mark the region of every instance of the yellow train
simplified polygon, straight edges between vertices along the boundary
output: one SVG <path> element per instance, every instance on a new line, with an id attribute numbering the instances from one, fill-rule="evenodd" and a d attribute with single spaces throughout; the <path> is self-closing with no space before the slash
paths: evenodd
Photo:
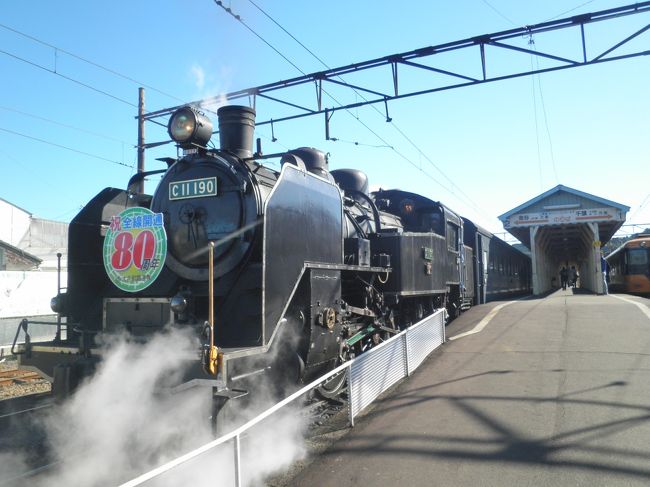
<path id="1" fill-rule="evenodd" d="M 640 234 L 635 236 L 606 257 L 609 267 L 609 287 L 610 291 L 630 293 L 635 294 L 650 295 L 650 234 Z"/>

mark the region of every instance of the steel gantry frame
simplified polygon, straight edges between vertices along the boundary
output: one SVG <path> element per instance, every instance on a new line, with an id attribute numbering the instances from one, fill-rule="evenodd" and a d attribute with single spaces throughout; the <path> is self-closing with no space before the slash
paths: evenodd
<path id="1" fill-rule="evenodd" d="M 388 102 L 431 93 L 543 73 L 649 55 L 650 50 L 641 50 L 629 53 L 616 55 L 617 50 L 650 29 L 649 23 L 593 57 L 587 57 L 588 50 L 585 26 L 589 24 L 641 13 L 650 12 L 650 1 L 634 4 L 513 29 L 423 48 L 361 62 L 233 92 L 147 113 L 141 116 L 145 120 L 161 124 L 156 119 L 168 116 L 182 106 L 191 105 L 205 108 L 231 101 L 247 98 L 249 105 L 255 108 L 257 97 L 277 103 L 297 112 L 282 117 L 256 121 L 258 126 L 283 122 L 321 114 L 325 116 L 325 135 L 329 140 L 329 122 L 334 112 L 380 103 L 384 105 L 386 121 L 391 121 L 388 110 Z M 510 40 L 528 37 L 563 29 L 579 29 L 582 58 L 578 60 L 547 52 L 524 48 L 506 43 Z M 490 76 L 486 51 L 487 46 L 501 50 L 528 54 L 537 59 L 546 59 L 559 63 L 555 66 L 512 72 L 507 74 Z M 421 62 L 438 54 L 478 48 L 481 76 L 475 77 L 458 72 L 427 65 Z M 400 92 L 399 67 L 406 67 L 443 75 L 448 82 L 438 86 Z M 390 66 L 392 77 L 392 93 L 385 93 L 345 81 L 346 75 L 380 69 Z M 341 86 L 362 94 L 363 101 L 324 108 L 323 99 L 326 84 Z M 278 97 L 281 91 L 298 86 L 313 83 L 316 89 L 315 106 L 311 107 Z M 154 147 L 162 143 L 144 144 L 144 147 Z"/>

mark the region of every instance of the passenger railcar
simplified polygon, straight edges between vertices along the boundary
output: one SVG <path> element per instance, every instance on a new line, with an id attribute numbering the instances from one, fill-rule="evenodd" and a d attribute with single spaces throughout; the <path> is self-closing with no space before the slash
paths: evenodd
<path id="1" fill-rule="evenodd" d="M 638 234 L 607 256 L 606 259 L 609 265 L 609 287 L 610 291 L 645 295 L 650 295 L 650 234 Z"/>
<path id="2" fill-rule="evenodd" d="M 488 266 L 487 301 L 499 300 L 528 294 L 532 293 L 532 271 L 531 258 L 494 235 L 490 240 L 490 257 Z"/>
<path id="3" fill-rule="evenodd" d="M 481 304 L 491 301 L 510 298 L 532 293 L 532 267 L 530 257 L 513 247 L 485 229 L 475 224 L 467 218 L 463 218 L 464 222 L 464 236 L 465 244 L 472 248 L 474 260 L 472 264 L 475 285 L 474 304 Z"/>

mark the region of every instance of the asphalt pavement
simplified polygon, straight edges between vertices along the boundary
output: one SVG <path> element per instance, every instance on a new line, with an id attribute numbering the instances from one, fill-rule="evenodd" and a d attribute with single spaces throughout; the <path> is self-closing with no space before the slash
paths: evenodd
<path id="1" fill-rule="evenodd" d="M 621 295 L 598 296 L 559 290 L 543 298 L 522 300 L 502 306 L 503 302 L 474 307 L 446 328 L 449 341 L 429 357 L 416 373 L 378 401 L 371 411 L 356 420 L 356 425 L 297 474 L 290 483 L 297 486 L 500 486 L 650 486 L 650 299 Z"/>

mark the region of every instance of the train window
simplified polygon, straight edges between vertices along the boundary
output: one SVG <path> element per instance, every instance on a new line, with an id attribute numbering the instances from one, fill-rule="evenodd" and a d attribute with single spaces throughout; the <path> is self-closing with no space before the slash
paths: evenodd
<path id="1" fill-rule="evenodd" d="M 442 214 L 435 210 L 428 209 L 422 213 L 422 230 L 428 232 L 433 232 L 439 235 L 444 235 L 444 218 Z"/>
<path id="2" fill-rule="evenodd" d="M 628 265 L 644 265 L 648 263 L 648 251 L 645 249 L 630 249 L 628 252 Z"/>
<path id="3" fill-rule="evenodd" d="M 628 249 L 626 257 L 627 265 L 627 274 L 646 274 L 648 267 L 648 250 L 644 248 L 640 248 L 636 249 Z"/>
<path id="4" fill-rule="evenodd" d="M 447 222 L 447 242 L 448 250 L 456 252 L 459 250 L 458 246 L 458 242 L 459 228 L 451 222 Z"/>

